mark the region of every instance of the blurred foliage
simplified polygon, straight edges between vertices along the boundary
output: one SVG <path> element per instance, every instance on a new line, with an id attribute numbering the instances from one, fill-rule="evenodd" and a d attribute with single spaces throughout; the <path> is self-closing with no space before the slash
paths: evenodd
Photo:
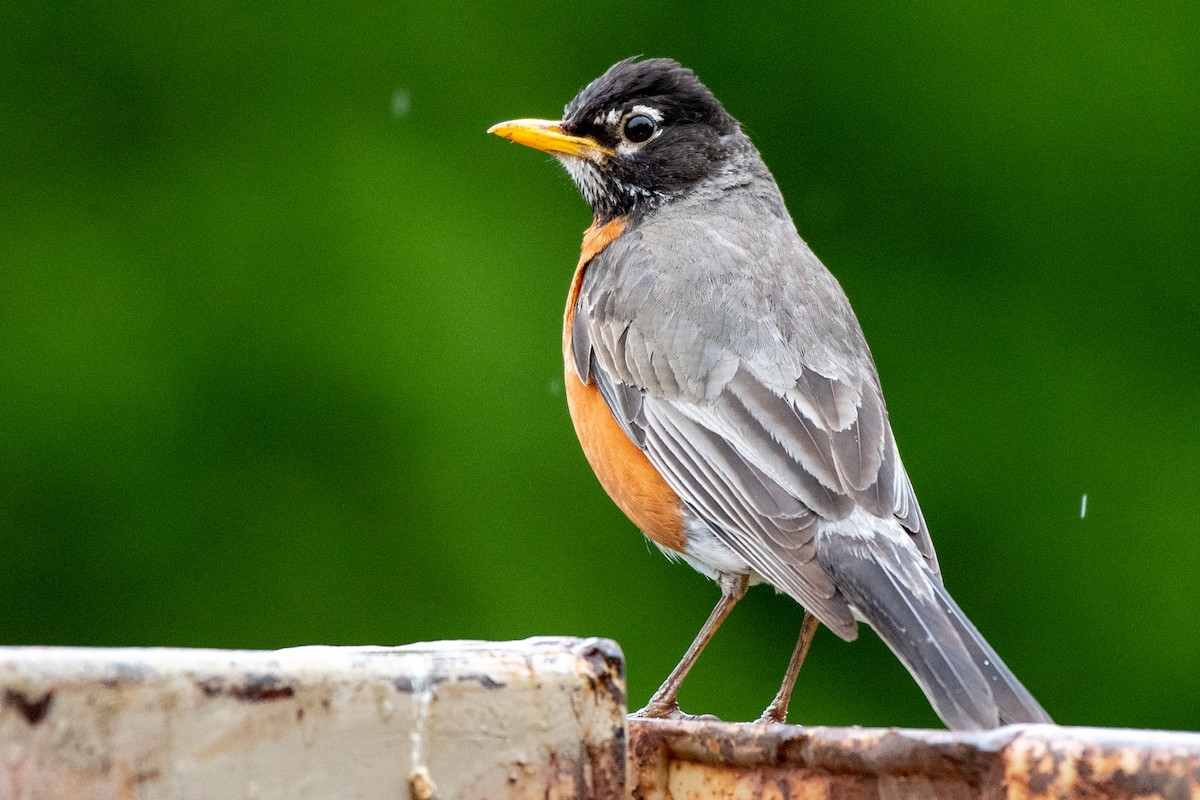
<path id="1" fill-rule="evenodd" d="M 955 596 L 1047 708 L 1063 723 L 1200 728 L 1200 490 L 1200 58 L 1198 4 L 729 3 L 466 6 L 397 2 L 9 3 L 0 7 L 0 424 L 0 642 L 9 643 L 250 647 L 568 634 L 613 636 L 628 655 L 631 702 L 639 705 L 673 666 L 717 598 L 713 585 L 653 552 L 596 485 L 573 438 L 561 391 L 560 309 L 588 211 L 551 159 L 483 134 L 489 123 L 518 116 L 550 116 L 611 62 L 632 54 L 671 55 L 696 69 L 755 139 L 779 180 L 802 233 L 843 281 L 873 345 L 896 431 Z M 801 619 L 795 604 L 760 587 L 735 612 L 683 691 L 685 708 L 750 719 L 772 697 Z M 937 724 L 914 684 L 869 631 L 851 646 L 822 631 L 800 682 L 792 719 L 833 724 Z"/>

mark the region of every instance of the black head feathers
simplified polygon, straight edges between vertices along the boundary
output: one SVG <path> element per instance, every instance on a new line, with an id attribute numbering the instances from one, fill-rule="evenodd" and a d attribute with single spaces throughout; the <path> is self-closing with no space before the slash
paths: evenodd
<path id="1" fill-rule="evenodd" d="M 640 61 L 629 59 L 618 62 L 581 91 L 566 107 L 561 125 L 565 133 L 592 141 L 611 156 L 594 158 L 559 157 L 599 220 L 643 213 L 687 192 L 719 168 L 727 157 L 734 139 L 740 137 L 740 126 L 691 70 L 670 59 L 657 58 Z"/>
<path id="2" fill-rule="evenodd" d="M 654 58 L 640 61 L 630 58 L 616 63 L 582 90 L 564 109 L 563 125 L 569 130 L 585 125 L 609 110 L 640 104 L 658 108 L 671 123 L 711 125 L 721 133 L 733 133 L 737 128 L 737 123 L 724 109 L 708 88 L 702 84 L 693 72 L 672 59 Z"/>

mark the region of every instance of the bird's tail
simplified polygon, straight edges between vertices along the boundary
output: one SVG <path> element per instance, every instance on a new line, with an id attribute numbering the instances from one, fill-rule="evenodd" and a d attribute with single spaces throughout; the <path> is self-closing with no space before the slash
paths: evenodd
<path id="1" fill-rule="evenodd" d="M 943 722 L 952 730 L 987 729 L 1010 723 L 1051 723 L 1051 718 L 1007 667 L 929 570 L 920 561 L 920 557 L 880 535 L 870 542 L 827 541 L 819 550 L 819 560 L 863 619 L 869 623 L 913 675 Z"/>

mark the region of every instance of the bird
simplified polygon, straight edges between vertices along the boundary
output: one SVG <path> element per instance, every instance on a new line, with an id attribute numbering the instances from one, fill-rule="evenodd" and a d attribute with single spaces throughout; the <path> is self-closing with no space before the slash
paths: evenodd
<path id="1" fill-rule="evenodd" d="M 1050 716 L 1012 673 L 945 589 L 930 535 L 894 438 L 873 358 L 844 290 L 800 236 L 775 180 L 747 134 L 693 71 L 670 59 L 633 57 L 614 64 L 566 104 L 561 120 L 517 119 L 493 125 L 488 132 L 556 157 L 593 212 L 567 293 L 562 342 L 567 406 L 583 452 L 606 493 L 658 549 L 717 582 L 721 597 L 679 664 L 635 717 L 685 718 L 677 697 L 688 671 L 749 585 L 766 583 L 800 603 L 806 614 L 780 689 L 758 720 L 765 723 L 785 723 L 793 686 L 819 623 L 844 640 L 855 640 L 860 620 L 873 628 L 911 674 L 942 721 L 950 730 L 983 730 L 1013 723 L 1052 723 Z"/>

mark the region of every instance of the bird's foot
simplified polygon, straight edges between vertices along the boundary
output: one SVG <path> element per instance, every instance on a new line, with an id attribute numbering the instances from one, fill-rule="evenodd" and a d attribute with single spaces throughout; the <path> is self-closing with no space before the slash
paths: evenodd
<path id="1" fill-rule="evenodd" d="M 631 718 L 648 719 L 664 719 L 694 721 L 720 721 L 718 717 L 711 715 L 693 715 L 682 712 L 676 700 L 665 701 L 652 697 L 648 704 L 641 709 L 630 714 Z"/>
<path id="2" fill-rule="evenodd" d="M 773 705 L 768 707 L 756 721 L 756 724 L 779 725 L 786 724 L 786 708 L 780 709 Z"/>

